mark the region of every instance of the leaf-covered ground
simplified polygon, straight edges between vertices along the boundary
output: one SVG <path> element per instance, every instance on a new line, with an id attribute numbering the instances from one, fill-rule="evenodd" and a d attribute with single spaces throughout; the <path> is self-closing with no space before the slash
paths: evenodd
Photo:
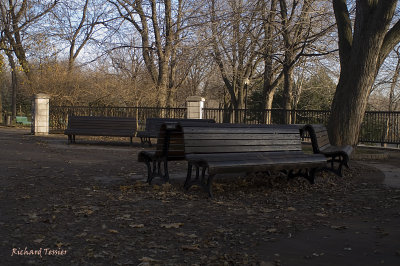
<path id="1" fill-rule="evenodd" d="M 76 145 L 67 145 L 66 136 L 35 137 L 20 129 L 0 128 L 0 237 L 1 248 L 0 265 L 217 265 L 353 265 L 357 263 L 361 265 L 400 265 L 400 189 L 382 185 L 383 173 L 369 165 L 369 161 L 353 161 L 350 170 L 345 171 L 344 178 L 327 173 L 318 174 L 316 184 L 312 185 L 300 178 L 288 181 L 284 176 L 274 175 L 270 177 L 259 174 L 216 177 L 214 185 L 214 199 L 210 200 L 200 188 L 194 188 L 187 192 L 182 189 L 185 167 L 184 162 L 174 162 L 170 164 L 171 184 L 163 184 L 157 180 L 151 187 L 144 182 L 146 171 L 144 164 L 137 162 L 137 153 L 143 149 L 137 145 L 130 147 L 128 139 L 121 142 L 104 140 L 98 141 L 78 139 Z M 394 154 L 383 163 L 400 166 L 400 156 Z"/>

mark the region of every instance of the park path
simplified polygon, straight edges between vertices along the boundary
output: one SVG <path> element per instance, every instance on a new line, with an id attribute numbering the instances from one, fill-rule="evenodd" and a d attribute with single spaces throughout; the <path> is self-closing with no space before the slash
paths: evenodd
<path id="1" fill-rule="evenodd" d="M 42 137 L 31 136 L 28 129 L 0 127 L 0 235 L 4 236 L 0 242 L 0 265 L 23 265 L 28 264 L 57 265 L 137 265 L 145 258 L 158 260 L 160 265 L 186 265 L 190 264 L 219 265 L 232 261 L 239 265 L 324 265 L 400 265 L 400 189 L 384 188 L 381 183 L 394 187 L 398 186 L 400 161 L 398 153 L 392 152 L 388 159 L 374 160 L 355 160 L 350 170 L 346 170 L 344 178 L 325 176 L 314 186 L 283 183 L 282 188 L 278 186 L 271 188 L 244 183 L 219 183 L 217 200 L 211 201 L 193 191 L 186 193 L 181 190 L 181 181 L 184 165 L 171 165 L 173 187 L 140 185 L 132 180 L 143 180 L 146 174 L 145 166 L 136 162 L 137 151 L 142 150 L 139 144 L 131 148 L 128 142 L 66 145 L 67 136 L 53 135 Z M 10 256 L 13 247 L 59 247 L 69 251 L 67 256 L 39 258 Z M 160 227 L 160 223 L 172 227 L 167 230 Z"/>

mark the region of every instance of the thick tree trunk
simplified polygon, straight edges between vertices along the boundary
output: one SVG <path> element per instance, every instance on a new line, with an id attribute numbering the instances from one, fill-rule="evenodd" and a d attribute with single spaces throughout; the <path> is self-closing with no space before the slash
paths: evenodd
<path id="1" fill-rule="evenodd" d="M 159 72 L 157 85 L 158 99 L 158 106 L 161 107 L 166 107 L 167 105 L 167 101 L 168 81 L 168 64 L 164 59 L 166 58 L 162 58 L 159 62 Z"/>
<path id="2" fill-rule="evenodd" d="M 331 143 L 335 145 L 357 145 L 361 126 L 366 108 L 369 95 L 377 74 L 381 65 L 389 50 L 393 49 L 400 39 L 400 26 L 399 21 L 389 30 L 397 2 L 393 0 L 381 1 L 357 1 L 356 14 L 353 33 L 349 12 L 345 0 L 334 0 L 333 3 L 339 36 L 339 51 L 341 67 L 341 72 L 335 95 L 332 104 L 331 115 L 328 125 L 329 134 Z"/>
<path id="3" fill-rule="evenodd" d="M 374 75 L 367 73 L 356 75 L 355 72 L 359 72 L 354 69 L 354 72 L 342 72 L 340 78 L 332 104 L 331 115 L 328 125 L 331 144 L 340 145 L 357 145 L 361 126 L 368 101 L 368 96 L 374 81 Z M 363 66 L 359 66 L 359 68 L 363 68 Z"/>

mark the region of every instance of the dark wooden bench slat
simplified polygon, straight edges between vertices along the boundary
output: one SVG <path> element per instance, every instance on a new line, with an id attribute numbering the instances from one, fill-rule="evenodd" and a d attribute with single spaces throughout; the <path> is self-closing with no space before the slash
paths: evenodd
<path id="1" fill-rule="evenodd" d="M 186 126 L 184 134 L 186 135 L 191 133 L 198 134 L 211 134 L 226 133 L 228 129 L 232 131 L 227 133 L 238 134 L 292 134 L 299 135 L 299 129 L 295 127 L 280 128 L 279 126 L 261 127 L 251 127 L 251 125 L 244 125 L 241 127 L 225 127 L 220 125 L 212 126 L 213 129 L 211 133 L 207 127 L 197 127 L 195 125 L 191 126 Z"/>
<path id="2" fill-rule="evenodd" d="M 235 132 L 231 134 L 222 135 L 220 134 L 210 134 L 198 133 L 198 134 L 190 132 L 190 133 L 185 134 L 185 138 L 188 140 L 193 139 L 197 140 L 198 139 L 204 139 L 225 140 L 230 140 L 228 139 L 238 140 L 243 138 L 243 133 L 237 133 Z M 298 137 L 299 133 L 295 134 L 289 133 L 291 134 L 247 134 L 247 139 L 270 140 L 292 140 L 295 138 L 299 138 L 300 141 L 300 137 Z"/>
<path id="3" fill-rule="evenodd" d="M 188 142 L 187 146 L 215 146 L 213 145 L 222 146 L 229 146 L 233 145 L 240 146 L 267 146 L 271 145 L 272 146 L 276 144 L 277 140 L 278 139 L 237 139 L 239 138 L 233 139 L 217 139 L 213 138 L 211 139 L 199 139 L 189 144 Z M 298 144 L 300 140 L 294 139 L 282 139 L 284 140 L 280 140 L 280 145 L 298 145 Z"/>
<path id="4" fill-rule="evenodd" d="M 300 149 L 294 145 L 295 146 L 288 146 L 290 145 L 285 146 L 279 145 L 264 146 L 260 146 L 254 145 L 256 146 L 225 146 L 221 147 L 221 146 L 216 147 L 214 146 L 192 147 L 186 147 L 185 145 L 185 152 L 188 153 L 216 153 L 237 152 L 249 152 L 253 151 L 258 152 L 277 151 L 292 150 Z"/>

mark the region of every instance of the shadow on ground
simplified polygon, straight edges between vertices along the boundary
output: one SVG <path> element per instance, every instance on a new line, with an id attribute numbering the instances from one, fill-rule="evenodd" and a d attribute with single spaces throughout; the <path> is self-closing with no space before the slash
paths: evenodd
<path id="1" fill-rule="evenodd" d="M 261 174 L 246 176 L 240 174 L 235 178 L 224 177 L 216 178 L 213 200 L 208 199 L 202 190 L 196 188 L 186 193 L 182 188 L 186 164 L 182 162 L 171 163 L 171 184 L 163 184 L 158 180 L 151 187 L 145 183 L 145 165 L 137 163 L 137 154 L 141 149 L 137 139 L 133 147 L 129 145 L 129 140 L 89 139 L 77 139 L 77 145 L 67 145 L 67 136 L 55 135 L 40 137 L 29 135 L 27 130 L 0 127 L 0 205 L 1 265 L 186 265 L 190 264 L 213 265 L 333 265 L 400 265 L 400 189 L 383 183 L 385 179 L 398 182 L 399 155 L 395 152 L 384 160 L 372 160 L 352 161 L 351 169 L 347 170 L 342 178 L 326 173 L 318 174 L 315 185 L 310 185 L 303 179 L 288 180 L 281 176 L 267 177 Z"/>

